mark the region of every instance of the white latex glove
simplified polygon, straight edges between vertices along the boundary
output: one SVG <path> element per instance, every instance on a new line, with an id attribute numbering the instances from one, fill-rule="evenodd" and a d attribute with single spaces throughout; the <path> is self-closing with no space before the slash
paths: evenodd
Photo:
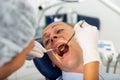
<path id="1" fill-rule="evenodd" d="M 39 42 L 35 41 L 35 45 L 33 49 L 31 49 L 33 50 L 29 52 L 26 57 L 26 60 L 31 60 L 35 58 L 36 57 L 42 58 L 44 56 L 44 52 L 46 52 L 46 50 Z"/>
<path id="2" fill-rule="evenodd" d="M 99 56 L 97 44 L 98 44 L 98 31 L 96 27 L 88 24 L 89 23 L 84 22 L 83 25 L 82 22 L 84 21 L 81 21 L 79 22 L 74 26 L 75 36 L 76 39 L 83 51 L 83 55 L 84 63 L 85 64 L 89 62 L 96 61 L 100 61 L 100 57 Z M 82 24 L 82 26 L 82 27 L 79 26 Z"/>

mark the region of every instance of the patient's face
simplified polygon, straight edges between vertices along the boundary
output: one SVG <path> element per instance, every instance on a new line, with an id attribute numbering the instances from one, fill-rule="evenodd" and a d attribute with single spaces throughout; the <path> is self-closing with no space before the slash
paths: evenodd
<path id="1" fill-rule="evenodd" d="M 82 65 L 83 61 L 82 56 L 82 51 L 78 44 L 74 38 L 72 38 L 72 39 L 68 44 L 68 51 L 63 54 L 63 56 L 59 56 L 57 51 L 55 50 L 48 53 L 49 58 L 53 61 L 52 62 L 64 71 L 73 71 L 78 69 L 81 63 Z M 57 47 L 62 44 L 67 42 L 68 38 L 69 39 L 73 32 L 73 28 L 69 25 L 65 23 L 61 22 L 55 22 L 49 25 L 44 29 L 42 33 L 42 37 L 43 43 L 46 49 L 56 48 Z"/>

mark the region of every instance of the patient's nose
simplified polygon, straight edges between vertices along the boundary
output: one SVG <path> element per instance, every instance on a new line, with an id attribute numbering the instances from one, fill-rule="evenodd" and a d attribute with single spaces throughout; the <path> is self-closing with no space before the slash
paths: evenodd
<path id="1" fill-rule="evenodd" d="M 52 42 L 56 40 L 57 40 L 58 36 L 57 35 L 53 35 L 52 37 L 51 35 L 51 42 Z"/>

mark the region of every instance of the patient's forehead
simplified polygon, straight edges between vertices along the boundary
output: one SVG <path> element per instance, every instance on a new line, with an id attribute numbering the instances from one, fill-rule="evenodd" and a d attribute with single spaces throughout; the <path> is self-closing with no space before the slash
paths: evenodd
<path id="1" fill-rule="evenodd" d="M 48 30 L 53 28 L 57 26 L 67 28 L 71 28 L 72 30 L 72 25 L 70 25 L 64 22 L 54 22 L 45 27 L 43 31 L 42 30 L 42 34 Z"/>

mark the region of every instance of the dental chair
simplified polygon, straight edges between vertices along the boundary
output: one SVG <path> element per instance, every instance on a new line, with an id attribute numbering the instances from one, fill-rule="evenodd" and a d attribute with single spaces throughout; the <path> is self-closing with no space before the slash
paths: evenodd
<path id="1" fill-rule="evenodd" d="M 35 65 L 38 70 L 46 79 L 47 80 L 55 80 L 60 76 L 62 75 L 62 71 L 57 67 L 53 67 L 52 63 L 47 54 L 43 54 L 45 55 L 41 58 L 34 58 L 33 61 Z M 41 44 L 43 45 L 42 42 L 42 40 L 40 39 L 35 40 L 37 41 Z"/>

